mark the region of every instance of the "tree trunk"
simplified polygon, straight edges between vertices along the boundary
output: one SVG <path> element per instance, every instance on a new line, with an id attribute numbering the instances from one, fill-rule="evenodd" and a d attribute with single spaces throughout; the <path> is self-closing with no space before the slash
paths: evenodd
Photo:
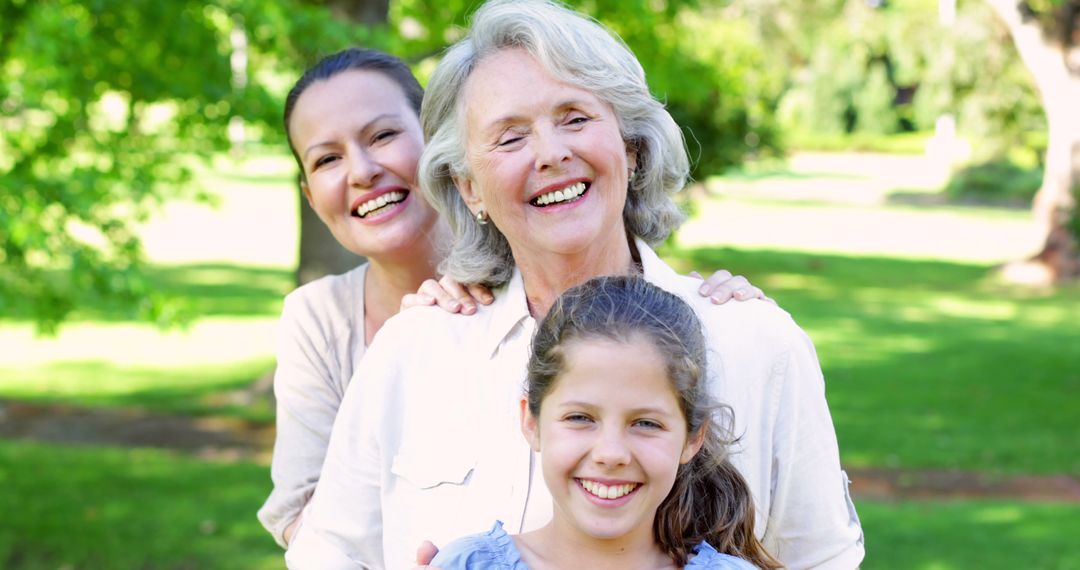
<path id="1" fill-rule="evenodd" d="M 1080 103 L 1080 76 L 1067 66 L 1068 47 L 1060 43 L 1060 38 L 1046 37 L 1036 19 L 1023 17 L 1015 0 L 987 0 L 1008 28 L 1021 59 L 1034 78 L 1048 122 L 1048 139 L 1043 182 L 1033 201 L 1033 215 L 1045 239 L 1043 249 L 1027 262 L 1043 266 L 1046 280 L 1059 281 L 1080 276 L 1080 251 L 1075 237 L 1068 226 L 1069 218 L 1076 206 L 1075 189 L 1080 183 Z"/>
<path id="2" fill-rule="evenodd" d="M 300 203 L 300 228 L 299 263 L 296 274 L 296 282 L 300 285 L 329 274 L 340 274 L 358 265 L 363 259 L 342 247 L 310 207 L 302 193 L 297 190 Z M 373 25 L 385 23 L 388 17 L 389 0 L 329 0 L 325 3 L 335 17 L 345 19 L 358 24 Z"/>

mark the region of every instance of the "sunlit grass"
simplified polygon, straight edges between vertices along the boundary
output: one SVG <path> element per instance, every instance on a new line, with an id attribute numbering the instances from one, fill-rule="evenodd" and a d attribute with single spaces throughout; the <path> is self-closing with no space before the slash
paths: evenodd
<path id="1" fill-rule="evenodd" d="M 1080 569 L 1080 542 L 1074 538 L 1080 535 L 1080 504 L 1036 504 L 1011 501 L 984 501 L 966 500 L 939 502 L 924 501 L 893 503 L 861 501 L 857 505 L 867 539 L 867 556 L 862 568 L 869 570 L 887 569 L 908 570 L 944 570 L 1036 568 L 1046 570 Z"/>
<path id="2" fill-rule="evenodd" d="M 919 468 L 952 468 L 1011 473 L 1080 473 L 1080 441 L 1074 436 L 1080 412 L 1080 286 L 1074 284 L 1048 294 L 1008 288 L 988 277 L 990 267 L 968 264 L 784 252 L 746 251 L 717 248 L 671 250 L 666 257 L 683 270 L 725 268 L 748 276 L 791 313 L 814 340 L 825 372 L 830 406 L 841 443 L 842 458 L 847 465 Z"/>

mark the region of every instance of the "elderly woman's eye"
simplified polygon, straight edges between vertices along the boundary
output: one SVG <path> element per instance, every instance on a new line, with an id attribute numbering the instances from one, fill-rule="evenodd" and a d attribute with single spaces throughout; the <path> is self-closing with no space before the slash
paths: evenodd
<path id="1" fill-rule="evenodd" d="M 499 140 L 498 145 L 502 147 L 509 146 L 522 140 L 524 138 L 520 136 L 508 136 Z"/>
<path id="2" fill-rule="evenodd" d="M 567 124 L 574 125 L 578 125 L 583 124 L 590 120 L 590 118 L 582 115 L 573 115 L 567 120 Z"/>

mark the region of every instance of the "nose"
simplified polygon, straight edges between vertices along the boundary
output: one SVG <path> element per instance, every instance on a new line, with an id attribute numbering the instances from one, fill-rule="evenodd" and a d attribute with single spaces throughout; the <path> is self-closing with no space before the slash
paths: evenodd
<path id="1" fill-rule="evenodd" d="M 605 427 L 597 436 L 592 451 L 592 459 L 597 463 L 612 468 L 628 465 L 631 456 L 630 447 L 626 439 L 627 435 L 623 430 L 613 426 L 609 428 Z"/>
<path id="2" fill-rule="evenodd" d="M 572 157 L 572 151 L 562 136 L 553 125 L 546 128 L 539 128 L 533 138 L 533 144 L 535 156 L 535 170 L 542 171 L 560 168 L 562 164 L 569 161 Z"/>
<path id="3" fill-rule="evenodd" d="M 354 149 L 349 151 L 348 156 L 349 166 L 347 183 L 352 187 L 371 188 L 383 173 L 384 169 L 380 163 L 368 152 L 364 149 Z"/>

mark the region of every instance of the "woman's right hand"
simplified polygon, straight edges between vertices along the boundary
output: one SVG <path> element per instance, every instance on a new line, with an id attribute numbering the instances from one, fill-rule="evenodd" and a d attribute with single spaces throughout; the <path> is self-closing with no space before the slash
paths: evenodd
<path id="1" fill-rule="evenodd" d="M 494 298 L 490 290 L 486 286 L 474 284 L 463 285 L 448 277 L 444 276 L 437 281 L 433 279 L 428 279 L 423 282 L 416 293 L 405 295 L 402 299 L 399 311 L 412 307 L 436 305 L 448 312 L 469 315 L 474 314 L 477 309 L 477 303 L 488 305 L 492 303 Z"/>

